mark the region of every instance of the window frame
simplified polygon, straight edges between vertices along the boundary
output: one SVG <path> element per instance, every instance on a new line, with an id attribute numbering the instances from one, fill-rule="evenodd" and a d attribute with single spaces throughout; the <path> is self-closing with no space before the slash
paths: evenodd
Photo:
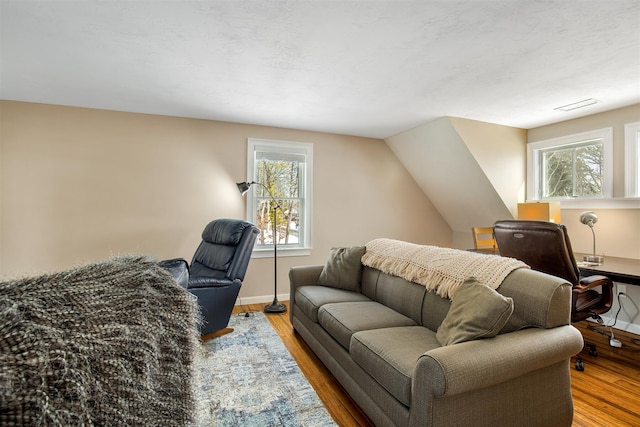
<path id="1" fill-rule="evenodd" d="M 300 181 L 302 185 L 300 201 L 301 238 L 297 246 L 278 244 L 278 256 L 296 256 L 309 255 L 312 247 L 312 211 L 313 189 L 313 144 L 309 143 L 252 138 L 248 138 L 247 148 L 247 182 L 256 181 L 256 152 L 268 152 L 301 155 L 305 156 L 305 164 L 302 172 L 303 176 Z M 257 224 L 257 201 L 256 190 L 261 185 L 252 185 L 250 190 L 247 194 L 246 215 L 247 221 Z M 257 241 L 252 256 L 256 258 L 269 257 L 273 252 L 273 244 L 261 245 Z"/>
<path id="2" fill-rule="evenodd" d="M 625 197 L 630 198 L 636 198 L 640 197 L 640 121 L 625 124 L 624 130 L 625 134 Z"/>
<path id="3" fill-rule="evenodd" d="M 563 202 L 572 201 L 588 201 L 613 199 L 613 129 L 610 127 L 601 129 L 584 132 L 536 142 L 531 142 L 527 144 L 527 200 L 532 201 L 559 201 Z M 561 148 L 575 145 L 597 139 L 602 139 L 603 143 L 603 167 L 604 169 L 602 187 L 602 195 L 595 197 L 541 197 L 542 193 L 542 177 L 541 152 L 548 150 L 550 148 Z"/>

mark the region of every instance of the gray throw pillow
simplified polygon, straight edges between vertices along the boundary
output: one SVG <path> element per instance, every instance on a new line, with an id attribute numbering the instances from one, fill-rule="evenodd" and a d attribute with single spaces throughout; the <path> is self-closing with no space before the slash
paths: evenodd
<path id="1" fill-rule="evenodd" d="M 472 278 L 466 280 L 457 291 L 448 313 L 437 331 L 436 336 L 439 343 L 444 346 L 481 338 L 487 338 L 495 336 L 507 322 L 513 311 L 513 302 L 512 298 L 507 297 Z"/>
<path id="2" fill-rule="evenodd" d="M 320 285 L 332 287 L 351 291 L 360 292 L 361 286 L 362 267 L 361 260 L 367 247 L 361 246 L 355 247 L 343 248 L 332 248 L 327 262 L 321 273 L 318 281 Z"/>

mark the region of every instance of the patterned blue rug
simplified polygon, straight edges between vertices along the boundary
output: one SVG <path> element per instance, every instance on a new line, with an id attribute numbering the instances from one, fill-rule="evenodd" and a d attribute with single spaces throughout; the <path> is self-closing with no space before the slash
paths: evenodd
<path id="1" fill-rule="evenodd" d="M 232 333 L 206 341 L 203 345 L 203 353 L 199 360 L 198 368 L 200 380 L 198 420 L 200 426 L 314 426 L 323 427 L 336 425 L 319 398 L 262 312 L 256 312 L 254 317 L 232 316 L 229 326 L 235 329 Z"/>

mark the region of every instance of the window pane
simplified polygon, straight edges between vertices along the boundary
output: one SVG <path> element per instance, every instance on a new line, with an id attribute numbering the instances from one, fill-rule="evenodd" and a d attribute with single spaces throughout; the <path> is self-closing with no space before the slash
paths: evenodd
<path id="1" fill-rule="evenodd" d="M 543 191 L 542 198 L 590 197 L 599 196 L 603 194 L 603 143 L 599 142 L 589 143 L 541 151 L 544 182 L 542 184 Z"/>
<path id="2" fill-rule="evenodd" d="M 299 201 L 292 199 L 276 199 L 282 209 L 276 209 L 276 229 L 278 245 L 298 245 L 300 241 L 300 232 Z M 273 211 L 274 203 L 269 197 L 268 199 L 259 199 L 257 206 L 257 225 L 261 232 L 258 238 L 258 244 L 267 245 L 273 244 L 274 209 Z"/>
<path id="3" fill-rule="evenodd" d="M 543 152 L 543 163 L 544 174 L 543 191 L 543 197 L 567 197 L 572 195 L 573 191 L 573 178 L 572 153 L 572 149 L 565 149 L 546 152 Z"/>
<path id="4" fill-rule="evenodd" d="M 258 243 L 264 245 L 272 245 L 274 241 L 273 233 L 274 207 L 276 207 L 277 245 L 298 245 L 300 241 L 299 229 L 300 223 L 300 173 L 305 157 L 301 155 L 293 155 L 283 156 L 278 153 L 260 153 L 256 164 L 258 181 L 264 184 L 267 188 L 261 186 L 257 187 L 257 225 L 261 232 Z M 271 195 L 276 199 L 277 204 L 272 200 Z"/>
<path id="5" fill-rule="evenodd" d="M 640 122 L 634 122 L 625 124 L 625 149 L 624 153 L 625 157 L 625 197 L 640 197 Z"/>
<path id="6" fill-rule="evenodd" d="M 602 144 L 595 144 L 577 148 L 575 154 L 576 161 L 575 190 L 574 195 L 580 197 L 587 197 L 600 196 L 602 193 L 602 175 L 603 171 L 602 165 L 603 159 Z"/>
<path id="7" fill-rule="evenodd" d="M 299 183 L 301 162 L 297 160 L 287 161 L 279 160 L 263 159 L 256 162 L 256 173 L 257 181 L 265 185 L 271 192 L 274 197 L 299 197 L 299 191 L 300 187 Z M 258 197 L 269 197 L 269 192 L 263 187 L 258 187 Z"/>

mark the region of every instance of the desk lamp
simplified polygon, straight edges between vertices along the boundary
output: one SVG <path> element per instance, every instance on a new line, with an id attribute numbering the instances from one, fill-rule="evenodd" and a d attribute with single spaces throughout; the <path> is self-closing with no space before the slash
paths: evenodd
<path id="1" fill-rule="evenodd" d="M 584 256 L 584 261 L 597 264 L 599 265 L 603 263 L 605 257 L 596 255 L 596 241 L 594 229 L 594 224 L 599 220 L 595 212 L 590 211 L 586 211 L 581 214 L 579 219 L 581 223 L 586 225 L 590 227 L 593 237 L 593 251 L 592 255 Z"/>

